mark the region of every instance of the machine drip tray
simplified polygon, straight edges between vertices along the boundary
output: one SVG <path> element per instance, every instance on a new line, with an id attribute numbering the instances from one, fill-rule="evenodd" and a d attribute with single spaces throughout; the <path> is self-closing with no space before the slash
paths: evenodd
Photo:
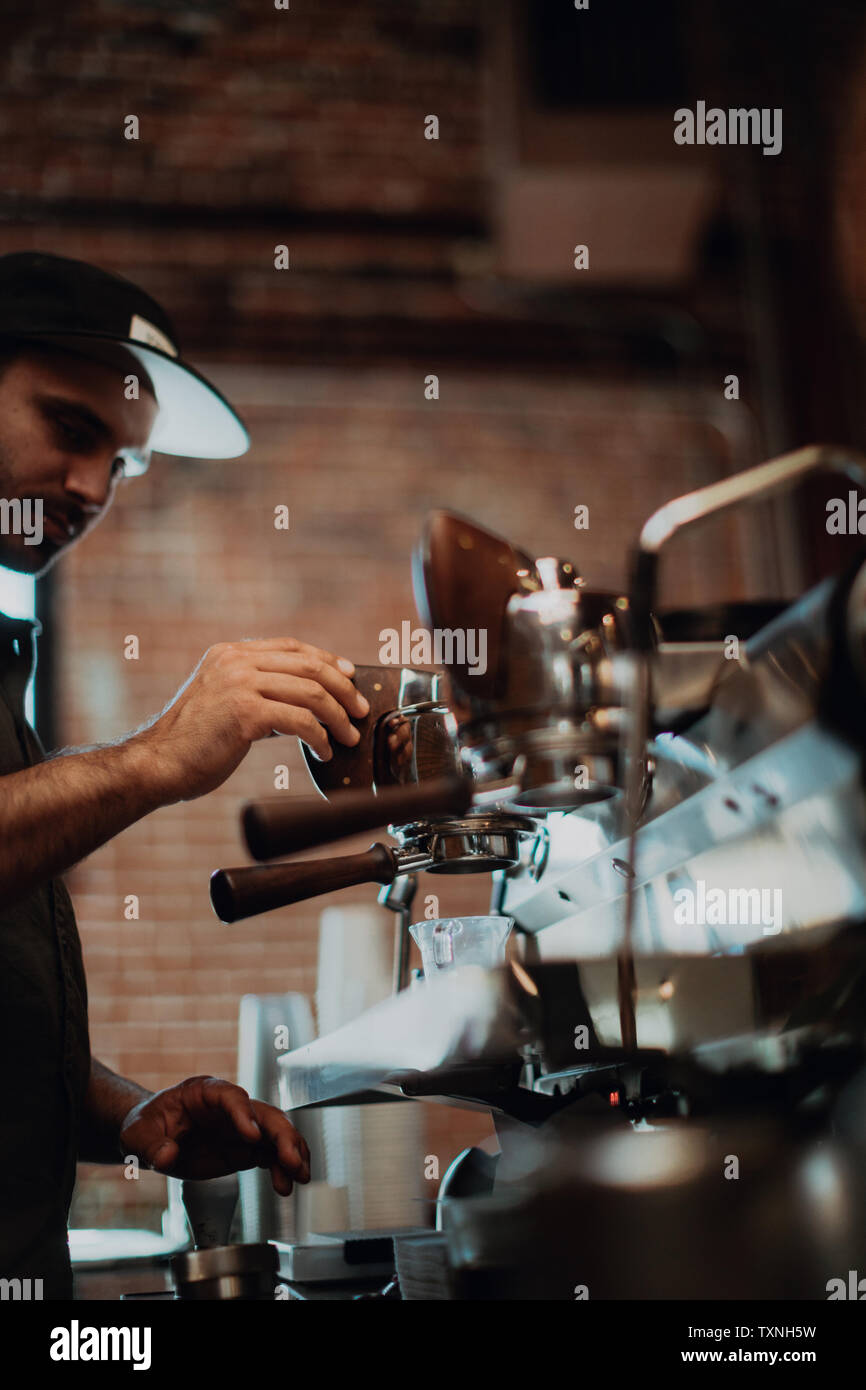
<path id="1" fill-rule="evenodd" d="M 429 1234 L 428 1228 L 408 1228 L 403 1229 L 313 1234 L 300 1244 L 275 1243 L 279 1258 L 279 1276 L 292 1283 L 363 1282 L 381 1278 L 385 1280 L 393 1276 L 395 1268 L 394 1239 L 400 1237 Z"/>

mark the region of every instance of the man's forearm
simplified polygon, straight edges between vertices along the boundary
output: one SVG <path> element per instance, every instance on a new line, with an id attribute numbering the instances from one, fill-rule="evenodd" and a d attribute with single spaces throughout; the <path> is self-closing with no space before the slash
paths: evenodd
<path id="1" fill-rule="evenodd" d="M 7 907 L 31 892 L 42 881 L 62 873 L 132 823 L 166 802 L 165 793 L 156 785 L 151 757 L 136 736 L 124 742 L 76 752 L 58 754 L 36 765 L 0 778 L 0 899 Z"/>
<path id="2" fill-rule="evenodd" d="M 131 1110 L 141 1101 L 150 1097 L 154 1094 L 135 1083 L 114 1073 L 96 1059 L 92 1059 L 90 1080 L 84 1106 L 78 1160 L 85 1162 L 117 1163 L 122 1161 L 119 1139 L 123 1122 Z"/>

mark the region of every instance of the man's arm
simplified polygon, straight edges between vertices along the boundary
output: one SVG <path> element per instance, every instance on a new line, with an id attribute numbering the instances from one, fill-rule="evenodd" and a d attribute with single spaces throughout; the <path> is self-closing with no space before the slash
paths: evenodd
<path id="1" fill-rule="evenodd" d="M 120 1148 L 120 1137 L 124 1121 L 134 1107 L 154 1095 L 134 1082 L 119 1076 L 94 1058 L 91 1062 L 91 1073 L 82 1116 L 82 1126 L 78 1157 L 81 1162 L 119 1163 L 124 1156 Z"/>
<path id="2" fill-rule="evenodd" d="M 126 742 L 58 756 L 0 779 L 0 890 L 7 906 L 28 895 L 41 881 L 61 874 L 119 832 L 166 801 L 153 776 L 153 765 L 143 746 L 134 737 Z"/>
<path id="3" fill-rule="evenodd" d="M 213 646 L 163 713 L 127 739 L 98 748 L 59 754 L 37 765 L 0 778 L 0 902 L 9 907 L 45 880 L 65 871 L 123 829 L 160 806 L 200 796 L 220 785 L 242 761 L 253 742 L 274 732 L 298 735 L 324 761 L 332 756 L 327 731 L 351 747 L 361 738 L 348 716 L 364 717 L 370 706 L 352 684 L 353 663 L 293 639 L 268 639 Z"/>

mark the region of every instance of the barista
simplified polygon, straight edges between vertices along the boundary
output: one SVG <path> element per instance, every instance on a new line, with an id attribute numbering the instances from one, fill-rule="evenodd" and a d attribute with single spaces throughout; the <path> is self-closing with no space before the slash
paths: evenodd
<path id="1" fill-rule="evenodd" d="M 125 828 L 161 806 L 205 795 L 228 778 L 256 741 L 275 732 L 299 736 L 323 760 L 331 757 L 327 732 L 348 746 L 360 740 L 351 719 L 365 716 L 369 706 L 352 684 L 353 664 L 321 648 L 285 636 L 212 646 L 165 709 L 129 735 L 103 745 L 46 756 L 23 714 L 23 696 L 33 665 L 34 625 L 0 615 L 0 1016 L 5 1034 L 0 1051 L 0 1277 L 42 1279 L 45 1298 L 72 1296 L 66 1225 L 77 1161 L 118 1162 L 128 1154 L 161 1173 L 202 1179 L 256 1167 L 269 1169 L 275 1191 L 285 1195 L 310 1176 L 310 1151 L 283 1113 L 224 1080 L 198 1075 L 154 1094 L 90 1057 L 86 987 L 76 921 L 61 874 Z M 103 518 L 121 478 L 145 471 L 151 450 L 201 458 L 237 457 L 249 446 L 245 427 L 226 400 L 179 357 L 174 326 L 158 305 L 133 284 L 78 261 L 25 252 L 0 258 L 0 500 L 3 504 L 0 565 L 39 577 Z"/>

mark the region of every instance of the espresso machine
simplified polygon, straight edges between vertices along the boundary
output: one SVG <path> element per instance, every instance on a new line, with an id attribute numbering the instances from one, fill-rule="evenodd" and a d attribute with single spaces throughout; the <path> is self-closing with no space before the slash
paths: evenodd
<path id="1" fill-rule="evenodd" d="M 371 704 L 358 747 L 308 764 L 318 798 L 270 798 L 243 809 L 243 836 L 256 865 L 220 870 L 211 879 L 215 913 L 228 923 L 352 884 L 375 883 L 396 914 L 394 994 L 351 1023 L 279 1059 L 284 1109 L 374 1101 L 441 1102 L 490 1110 L 500 1143 L 498 1157 L 467 1150 L 440 1184 L 435 1228 L 394 1240 L 395 1293 L 447 1299 L 826 1298 L 832 1281 L 866 1265 L 866 801 L 863 784 L 866 677 L 866 555 L 793 602 L 729 605 L 723 621 L 657 613 L 658 570 L 665 547 L 681 531 L 788 490 L 818 471 L 864 484 L 866 461 L 842 450 L 814 445 L 673 500 L 648 519 L 634 548 L 627 594 L 594 591 L 572 561 L 532 557 L 467 519 L 441 511 L 430 517 L 412 563 L 418 615 L 448 651 L 438 673 L 388 666 L 359 668 L 356 682 Z M 469 963 L 408 985 L 408 930 L 415 874 L 490 874 L 492 914 L 514 921 L 512 953 L 491 969 Z M 302 851 L 385 825 L 389 837 L 360 854 L 304 861 Z M 471 666 L 460 633 L 486 633 L 486 668 Z M 421 1264 L 437 1277 L 414 1278 Z"/>

